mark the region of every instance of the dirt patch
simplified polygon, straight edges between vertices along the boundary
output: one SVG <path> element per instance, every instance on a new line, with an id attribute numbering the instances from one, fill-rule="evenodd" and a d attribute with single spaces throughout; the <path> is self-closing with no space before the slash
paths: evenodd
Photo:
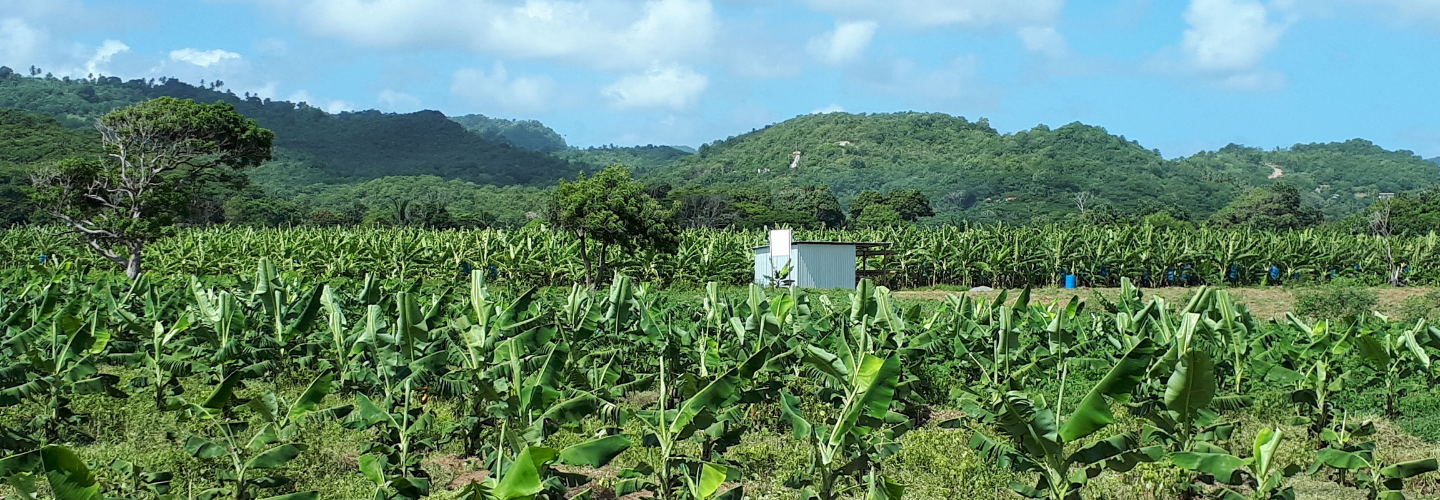
<path id="1" fill-rule="evenodd" d="M 457 490 L 463 488 L 473 482 L 483 482 L 489 477 L 489 470 L 477 470 L 475 471 L 466 472 L 456 475 L 448 484 L 446 489 L 453 490 Z"/>
<path id="2" fill-rule="evenodd" d="M 1286 312 L 1293 311 L 1295 302 L 1294 289 L 1276 287 L 1258 288 L 1232 288 L 1226 289 L 1237 302 L 1245 304 L 1257 320 L 1275 319 L 1283 320 Z M 1093 300 L 1096 294 L 1114 301 L 1119 295 L 1120 288 L 1082 288 L 1070 290 L 1055 288 L 1044 288 L 1031 290 L 1032 302 L 1064 302 L 1078 296 L 1082 301 Z M 1379 295 L 1378 308 L 1381 313 L 1393 316 L 1397 315 L 1402 302 L 1410 297 L 1423 295 L 1437 289 L 1432 287 L 1373 287 L 1373 291 Z M 950 295 L 964 294 L 974 298 L 994 299 L 1001 291 L 969 292 L 938 290 L 910 290 L 894 292 L 895 296 L 900 299 L 941 300 Z M 1159 296 L 1172 303 L 1178 303 L 1187 298 L 1194 288 L 1176 287 L 1142 289 L 1145 297 Z M 1008 298 L 1013 299 L 1020 290 L 1008 290 Z"/>

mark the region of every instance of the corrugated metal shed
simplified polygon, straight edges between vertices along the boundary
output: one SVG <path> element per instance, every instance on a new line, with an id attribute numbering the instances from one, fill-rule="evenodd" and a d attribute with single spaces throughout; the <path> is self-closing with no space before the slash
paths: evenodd
<path id="1" fill-rule="evenodd" d="M 792 243 L 790 255 L 771 259 L 769 246 L 755 247 L 755 282 L 764 286 L 770 286 L 776 269 L 783 269 L 787 264 L 792 262 L 790 274 L 781 280 L 780 285 L 807 288 L 842 288 L 853 289 L 856 283 L 856 267 L 857 249 L 891 245 L 888 243 L 858 242 L 825 242 L 808 241 Z"/>

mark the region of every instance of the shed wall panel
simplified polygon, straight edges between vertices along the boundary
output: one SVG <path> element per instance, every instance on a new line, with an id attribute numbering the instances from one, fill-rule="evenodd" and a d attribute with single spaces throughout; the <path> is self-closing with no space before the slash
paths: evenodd
<path id="1" fill-rule="evenodd" d="M 794 251 L 796 258 L 795 274 L 796 286 L 804 288 L 838 288 L 853 289 L 855 285 L 856 257 L 856 245 L 818 245 L 796 244 Z"/>

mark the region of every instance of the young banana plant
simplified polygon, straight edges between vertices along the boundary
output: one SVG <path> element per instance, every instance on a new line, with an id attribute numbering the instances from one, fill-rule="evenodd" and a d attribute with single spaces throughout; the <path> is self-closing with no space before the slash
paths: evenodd
<path id="1" fill-rule="evenodd" d="M 38 324 L 29 325 L 6 341 L 2 349 L 8 358 L 0 368 L 0 407 L 12 407 L 29 400 L 42 404 L 47 410 L 34 418 L 22 434 L 37 437 L 40 444 L 90 440 L 78 427 L 89 420 L 89 415 L 77 413 L 72 405 L 74 396 L 100 394 L 121 398 L 129 396 L 117 388 L 118 376 L 99 372 L 97 363 L 107 350 L 111 334 L 101 326 L 97 311 L 92 310 L 88 317 L 77 316 L 83 307 L 82 301 L 74 301 L 64 306 L 52 317 L 48 316 Z M 14 444 L 36 444 L 28 438 Z"/>
<path id="2" fill-rule="evenodd" d="M 792 428 L 794 437 L 809 444 L 812 450 L 809 468 L 819 481 L 804 481 L 801 498 L 834 500 L 854 489 L 868 485 L 872 496 L 898 490 L 891 481 L 882 477 L 878 468 L 879 459 L 893 451 L 901 434 L 909 429 L 909 418 L 890 409 L 901 378 L 901 365 L 899 356 L 880 357 L 868 352 L 852 350 L 842 341 L 835 344 L 848 347 L 837 355 L 815 346 L 804 346 L 804 364 L 822 377 L 838 399 L 832 399 L 833 405 L 822 421 L 813 424 L 801 411 L 801 399 L 786 392 L 781 394 L 782 415 Z"/>
<path id="3" fill-rule="evenodd" d="M 1397 400 L 1403 395 L 1404 389 L 1400 386 L 1404 380 L 1428 372 L 1431 367 L 1431 358 L 1417 337 L 1423 335 L 1426 330 L 1426 320 L 1422 318 L 1411 328 L 1398 331 L 1385 325 L 1373 327 L 1368 323 L 1362 326 L 1360 335 L 1356 336 L 1355 343 L 1362 360 L 1374 371 L 1375 375 L 1384 385 L 1385 403 L 1385 414 L 1390 417 L 1400 416 L 1396 406 Z"/>
<path id="4" fill-rule="evenodd" d="M 201 459 L 228 459 L 229 467 L 218 472 L 216 478 L 219 486 L 201 492 L 197 498 L 210 499 L 230 498 L 236 500 L 250 500 L 261 498 L 261 492 L 290 484 L 292 479 L 269 472 L 292 461 L 308 448 L 306 444 L 292 442 L 298 433 L 298 422 L 313 415 L 340 418 L 351 411 L 348 406 L 317 410 L 320 403 L 333 389 L 333 375 L 327 372 L 315 379 L 300 396 L 288 406 L 272 392 L 268 392 L 244 405 L 264 423 L 254 430 L 248 421 L 226 419 L 222 409 L 205 408 L 201 411 L 187 413 L 189 418 L 196 418 L 205 423 L 206 434 L 189 434 L 183 441 L 183 449 L 192 456 Z M 313 500 L 318 497 L 318 492 L 311 491 L 269 497 L 263 500 Z M 223 409 L 233 404 L 233 394 L 221 394 L 220 400 L 207 403 Z"/>
<path id="5" fill-rule="evenodd" d="M 1349 373 L 1344 370 L 1344 357 L 1354 346 L 1355 320 L 1344 321 L 1337 325 L 1323 319 L 1313 324 L 1308 324 L 1291 314 L 1287 313 L 1288 322 L 1304 336 L 1304 344 L 1294 346 L 1281 363 L 1270 366 L 1262 365 L 1266 380 L 1296 387 L 1290 397 L 1300 411 L 1308 413 L 1295 418 L 1295 424 L 1308 425 L 1312 435 L 1318 435 L 1330 425 L 1337 411 L 1334 402 L 1334 395 L 1344 389 Z"/>
<path id="6" fill-rule="evenodd" d="M 1115 418 L 1110 408 L 1112 401 L 1125 402 L 1144 377 L 1155 351 L 1154 344 L 1148 338 L 1139 341 L 1123 355 L 1098 384 L 1091 388 L 1068 418 L 1059 421 L 1054 410 L 1046 405 L 1043 399 L 1035 400 L 1020 391 L 1007 391 L 990 411 L 991 421 L 998 432 L 1008 437 L 1010 442 L 995 440 L 984 431 L 975 430 L 970 446 L 1019 472 L 1037 471 L 1040 477 L 1034 487 L 1014 482 L 1010 487 L 1025 497 L 1058 500 L 1078 500 L 1085 485 L 1105 469 L 1127 471 L 1139 462 L 1157 460 L 1163 452 L 1158 446 L 1139 447 L 1137 438 L 1128 434 L 1116 434 L 1079 449 L 1071 451 L 1075 444 L 1112 424 Z"/>
<path id="7" fill-rule="evenodd" d="M 1375 432 L 1375 426 L 1368 422 L 1359 426 L 1349 425 L 1343 418 L 1338 428 L 1326 429 L 1321 438 L 1329 444 L 1318 452 L 1311 473 L 1325 466 L 1341 472 L 1340 484 L 1362 488 L 1367 491 L 1367 498 L 1371 500 L 1405 500 L 1403 492 L 1405 480 L 1440 469 L 1440 462 L 1432 458 L 1393 463 L 1386 463 L 1375 457 L 1376 442 L 1371 441 L 1355 442 L 1362 438 L 1372 436 Z M 1346 477 L 1353 474 L 1353 479 Z"/>
<path id="8" fill-rule="evenodd" d="M 1284 436 L 1282 430 L 1266 428 L 1260 431 L 1253 443 L 1253 456 L 1246 458 L 1240 458 L 1223 451 L 1194 452 L 1190 451 L 1170 454 L 1170 460 L 1178 467 L 1210 476 L 1227 486 L 1221 487 L 1214 493 L 1214 497 L 1226 500 L 1292 500 L 1296 497 L 1293 488 L 1285 485 L 1285 480 L 1301 471 L 1301 467 L 1294 465 L 1282 468 L 1276 461 L 1277 451 Z M 1246 490 L 1235 488 L 1237 486 L 1246 486 Z M 1240 493 L 1247 490 L 1249 494 Z"/>
<path id="9" fill-rule="evenodd" d="M 1238 408 L 1248 404 L 1249 398 L 1241 396 L 1220 396 L 1216 364 L 1206 343 L 1205 329 L 1200 313 L 1183 313 L 1178 328 L 1172 329 L 1174 340 L 1169 349 L 1151 368 L 1147 379 L 1152 381 L 1144 397 L 1132 404 L 1129 411 L 1151 422 L 1142 435 L 1142 442 L 1158 442 L 1171 452 L 1223 452 L 1212 442 L 1228 440 L 1236 426 L 1232 423 L 1217 423 L 1219 416 L 1217 410 Z"/>
<path id="10" fill-rule="evenodd" d="M 103 500 L 110 498 L 88 466 L 71 449 L 56 445 L 47 445 L 42 448 L 11 456 L 0 458 L 0 480 L 16 492 L 15 499 L 20 500 L 40 500 L 36 477 L 40 476 L 46 478 L 53 500 Z"/>
<path id="11" fill-rule="evenodd" d="M 681 498 L 699 500 L 716 498 L 739 499 L 742 493 L 737 487 L 721 494 L 718 489 L 727 477 L 738 477 L 739 469 L 711 461 L 716 458 L 714 453 L 695 458 L 680 454 L 682 442 L 696 438 L 706 440 L 713 429 L 724 428 L 724 422 L 736 413 L 736 406 L 746 399 L 746 388 L 756 380 L 759 373 L 778 360 L 772 356 L 772 347 L 764 346 L 740 363 L 710 380 L 700 379 L 691 374 L 676 378 L 668 372 L 666 355 L 660 357 L 657 379 L 659 396 L 655 409 L 638 411 L 635 416 L 646 432 L 644 444 L 658 452 L 659 470 L 644 467 L 628 470 L 624 474 L 632 477 L 621 485 L 620 491 L 652 490 L 659 498 L 666 500 Z M 642 476 L 654 475 L 653 483 Z M 707 442 L 701 449 L 712 448 Z"/>

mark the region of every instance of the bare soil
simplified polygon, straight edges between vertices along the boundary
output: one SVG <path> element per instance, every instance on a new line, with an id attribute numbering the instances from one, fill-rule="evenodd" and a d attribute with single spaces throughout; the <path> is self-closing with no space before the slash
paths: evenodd
<path id="1" fill-rule="evenodd" d="M 1283 319 L 1285 313 L 1294 310 L 1295 299 L 1294 292 L 1304 290 L 1279 287 L 1258 288 L 1226 288 L 1236 301 L 1246 305 L 1257 320 L 1272 319 Z M 1050 302 L 1067 301 L 1072 297 L 1078 296 L 1083 301 L 1093 299 L 1097 294 L 1113 301 L 1119 294 L 1119 288 L 1082 288 L 1070 290 L 1057 288 L 1044 288 L 1031 290 L 1032 301 Z M 1437 289 L 1432 287 L 1374 287 L 1379 296 L 1378 311 L 1395 316 L 1401 303 L 1409 297 L 1424 295 Z M 1000 291 L 979 292 L 938 290 L 908 290 L 894 292 L 895 297 L 903 299 L 924 299 L 943 300 L 947 295 L 964 294 L 976 298 L 994 298 Z M 1146 297 L 1158 295 L 1173 303 L 1183 300 L 1195 288 L 1175 287 L 1142 289 Z M 1012 299 L 1019 290 L 1009 290 L 1009 295 Z"/>

